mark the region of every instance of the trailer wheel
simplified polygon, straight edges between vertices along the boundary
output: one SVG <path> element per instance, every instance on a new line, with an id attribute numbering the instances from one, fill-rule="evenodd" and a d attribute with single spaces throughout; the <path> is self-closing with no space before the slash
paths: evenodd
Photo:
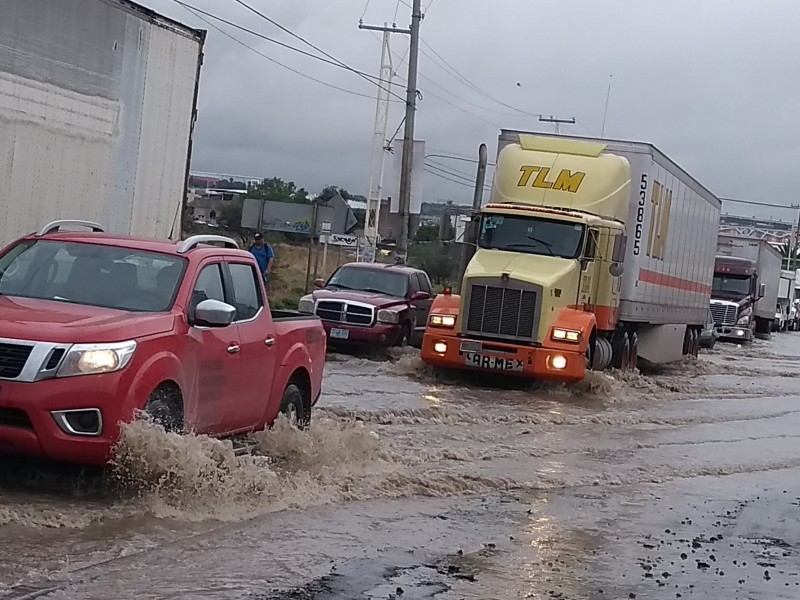
<path id="1" fill-rule="evenodd" d="M 629 332 L 630 342 L 630 346 L 629 371 L 636 371 L 638 367 L 638 335 L 635 331 Z"/>
<path id="2" fill-rule="evenodd" d="M 627 332 L 622 331 L 615 334 L 612 343 L 613 353 L 612 366 L 616 369 L 623 371 L 625 371 L 629 369 L 631 351 L 631 345 Z"/>
<path id="3" fill-rule="evenodd" d="M 692 329 L 692 355 L 695 359 L 699 357 L 700 349 L 700 337 L 698 329 Z"/>
<path id="4" fill-rule="evenodd" d="M 289 383 L 285 389 L 281 400 L 280 411 L 289 421 L 291 426 L 296 427 L 302 430 L 310 423 L 310 414 L 307 414 L 306 407 L 301 389 L 294 383 Z"/>

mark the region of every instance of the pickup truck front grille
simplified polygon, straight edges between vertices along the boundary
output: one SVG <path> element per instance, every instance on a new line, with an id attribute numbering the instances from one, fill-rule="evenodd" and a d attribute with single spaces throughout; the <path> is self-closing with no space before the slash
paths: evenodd
<path id="1" fill-rule="evenodd" d="M 479 284 L 474 284 L 470 286 L 468 303 L 466 333 L 482 336 L 530 340 L 535 337 L 536 305 L 537 295 L 535 291 Z"/>
<path id="2" fill-rule="evenodd" d="M 29 357 L 33 350 L 33 345 L 0 343 L 0 378 L 11 379 L 17 378 L 22 372 Z"/>
<path id="3" fill-rule="evenodd" d="M 735 305 L 711 302 L 710 308 L 714 321 L 715 325 L 736 325 L 737 319 L 738 307 Z"/>
<path id="4" fill-rule="evenodd" d="M 340 301 L 318 301 L 316 309 L 316 315 L 324 321 L 341 323 L 360 326 L 371 326 L 374 319 L 374 308 L 363 306 Z"/>

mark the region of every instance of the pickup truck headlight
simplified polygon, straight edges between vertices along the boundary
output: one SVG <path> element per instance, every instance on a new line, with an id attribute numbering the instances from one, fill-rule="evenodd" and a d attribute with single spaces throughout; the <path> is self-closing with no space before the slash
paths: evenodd
<path id="1" fill-rule="evenodd" d="M 554 328 L 551 336 L 553 340 L 560 341 L 564 341 L 574 343 L 579 343 L 581 338 L 581 333 L 580 331 L 565 329 L 558 328 Z"/>
<path id="2" fill-rule="evenodd" d="M 57 377 L 69 377 L 94 374 L 110 373 L 125 368 L 129 363 L 137 346 L 136 340 L 112 344 L 77 344 L 72 346 L 63 361 L 57 373 Z"/>
<path id="3" fill-rule="evenodd" d="M 751 315 L 745 315 L 738 319 L 737 324 L 738 325 L 740 325 L 745 326 L 750 324 Z"/>
<path id="4" fill-rule="evenodd" d="M 436 327 L 441 327 L 450 328 L 454 327 L 456 322 L 456 317 L 453 315 L 433 314 L 430 316 L 429 323 L 430 325 Z"/>
<path id="5" fill-rule="evenodd" d="M 386 309 L 378 310 L 377 317 L 377 321 L 381 323 L 392 324 L 398 324 L 400 319 L 400 314 L 398 311 Z"/>
<path id="6" fill-rule="evenodd" d="M 314 314 L 315 305 L 315 301 L 312 296 L 308 295 L 301 298 L 298 303 L 298 312 L 310 314 Z"/>

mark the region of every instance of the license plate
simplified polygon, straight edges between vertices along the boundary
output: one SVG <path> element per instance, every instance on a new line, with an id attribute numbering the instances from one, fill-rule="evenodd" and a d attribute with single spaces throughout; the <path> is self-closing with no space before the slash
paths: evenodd
<path id="1" fill-rule="evenodd" d="M 465 364 L 471 366 L 485 369 L 520 372 L 524 370 L 523 361 L 516 359 L 509 359 L 501 357 L 489 356 L 471 352 L 465 353 Z"/>
<path id="2" fill-rule="evenodd" d="M 330 338 L 337 339 L 349 339 L 349 330 L 344 329 L 332 328 L 330 331 Z"/>

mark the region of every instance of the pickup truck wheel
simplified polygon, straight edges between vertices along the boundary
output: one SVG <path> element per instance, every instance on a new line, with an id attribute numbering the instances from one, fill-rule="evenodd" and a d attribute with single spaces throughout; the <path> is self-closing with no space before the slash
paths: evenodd
<path id="1" fill-rule="evenodd" d="M 310 414 L 307 414 L 306 407 L 301 389 L 294 383 L 289 383 L 284 391 L 281 402 L 280 411 L 289 421 L 290 425 L 299 429 L 305 429 L 310 423 Z"/>
<path id="2" fill-rule="evenodd" d="M 179 432 L 183 430 L 184 424 L 183 405 L 180 393 L 175 387 L 166 385 L 158 388 L 152 392 L 145 406 L 144 411 L 151 418 L 153 422 L 164 427 L 165 431 L 170 431 Z"/>
<path id="3" fill-rule="evenodd" d="M 411 328 L 411 324 L 409 322 L 405 322 L 402 326 L 399 338 L 396 345 L 400 347 L 405 347 L 410 345 L 412 332 Z"/>

